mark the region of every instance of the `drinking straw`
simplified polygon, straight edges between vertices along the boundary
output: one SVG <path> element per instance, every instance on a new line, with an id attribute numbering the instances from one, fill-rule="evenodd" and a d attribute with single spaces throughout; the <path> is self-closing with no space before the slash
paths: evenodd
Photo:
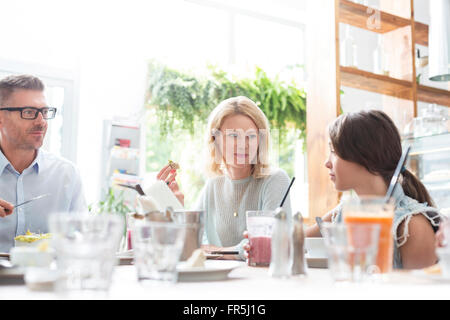
<path id="1" fill-rule="evenodd" d="M 385 204 L 387 204 L 392 195 L 395 188 L 398 182 L 399 174 L 400 174 L 408 156 L 411 146 L 408 146 L 404 151 L 398 163 L 393 176 L 390 182 L 390 184 L 387 193 L 385 197 Z"/>
<path id="2" fill-rule="evenodd" d="M 315 219 L 317 224 L 319 228 L 319 233 L 320 231 L 321 236 L 323 236 L 322 227 L 323 219 L 320 217 L 316 217 Z"/>
<path id="3" fill-rule="evenodd" d="M 287 190 L 279 207 L 282 207 L 286 199 L 291 187 L 292 186 L 295 179 L 295 177 L 293 177 Z"/>

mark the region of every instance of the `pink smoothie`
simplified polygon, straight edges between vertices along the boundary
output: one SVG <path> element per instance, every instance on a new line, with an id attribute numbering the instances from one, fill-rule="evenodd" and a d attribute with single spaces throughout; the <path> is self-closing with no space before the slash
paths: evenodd
<path id="1" fill-rule="evenodd" d="M 271 256 L 271 237 L 259 236 L 257 237 L 250 237 L 249 242 L 251 249 L 249 253 L 249 266 L 267 266 L 270 264 Z"/>
<path id="2" fill-rule="evenodd" d="M 127 229 L 127 240 L 128 244 L 127 246 L 127 250 L 129 250 L 133 249 L 132 245 L 131 236 L 131 230 L 129 229 Z"/>

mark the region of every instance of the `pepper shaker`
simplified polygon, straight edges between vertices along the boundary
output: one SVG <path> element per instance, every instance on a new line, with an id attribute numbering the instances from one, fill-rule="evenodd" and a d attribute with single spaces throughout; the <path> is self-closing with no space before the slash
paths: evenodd
<path id="1" fill-rule="evenodd" d="M 282 207 L 276 209 L 275 214 L 275 222 L 271 240 L 271 260 L 269 268 L 269 274 L 273 277 L 289 277 L 291 274 L 291 253 L 290 255 L 291 239 L 290 224 L 287 218 L 287 214 Z"/>
<path id="2" fill-rule="evenodd" d="M 300 212 L 298 212 L 293 216 L 292 237 L 292 253 L 291 251 L 292 258 L 292 274 L 295 275 L 302 274 L 306 274 L 306 265 L 304 248 L 305 236 L 304 226 L 303 222 L 303 218 Z"/>

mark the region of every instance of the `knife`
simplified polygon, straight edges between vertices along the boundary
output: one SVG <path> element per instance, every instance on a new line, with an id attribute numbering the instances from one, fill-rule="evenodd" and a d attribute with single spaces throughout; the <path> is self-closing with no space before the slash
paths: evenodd
<path id="1" fill-rule="evenodd" d="M 28 200 L 14 206 L 13 209 L 14 210 L 16 208 L 29 203 L 34 201 L 40 199 L 44 198 L 50 195 L 50 193 L 46 194 L 40 195 Z M 8 209 L 6 209 L 5 212 L 10 212 L 10 210 Z"/>
<path id="2" fill-rule="evenodd" d="M 319 228 L 319 232 L 321 236 L 322 238 L 323 236 L 323 231 L 322 233 L 323 228 L 322 230 L 323 219 L 320 217 L 316 217 L 315 219 L 317 224 Z"/>
<path id="3" fill-rule="evenodd" d="M 210 254 L 215 254 L 230 255 L 235 255 L 239 254 L 239 251 L 211 251 Z"/>

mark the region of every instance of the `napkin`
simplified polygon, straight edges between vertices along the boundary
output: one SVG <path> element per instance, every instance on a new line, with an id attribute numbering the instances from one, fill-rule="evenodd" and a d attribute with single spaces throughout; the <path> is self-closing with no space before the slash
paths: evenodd
<path id="1" fill-rule="evenodd" d="M 137 209 L 138 213 L 143 214 L 147 212 L 154 211 L 161 211 L 161 210 L 158 204 L 151 196 L 146 195 L 140 196 L 142 195 L 138 195 L 137 198 Z"/>
<path id="2" fill-rule="evenodd" d="M 142 209 L 141 213 L 145 213 L 151 211 L 164 211 L 167 207 L 171 207 L 175 210 L 183 210 L 183 205 L 179 201 L 165 182 L 160 180 L 156 180 L 148 187 L 144 191 L 146 196 L 138 196 L 137 198 L 138 208 Z"/>

